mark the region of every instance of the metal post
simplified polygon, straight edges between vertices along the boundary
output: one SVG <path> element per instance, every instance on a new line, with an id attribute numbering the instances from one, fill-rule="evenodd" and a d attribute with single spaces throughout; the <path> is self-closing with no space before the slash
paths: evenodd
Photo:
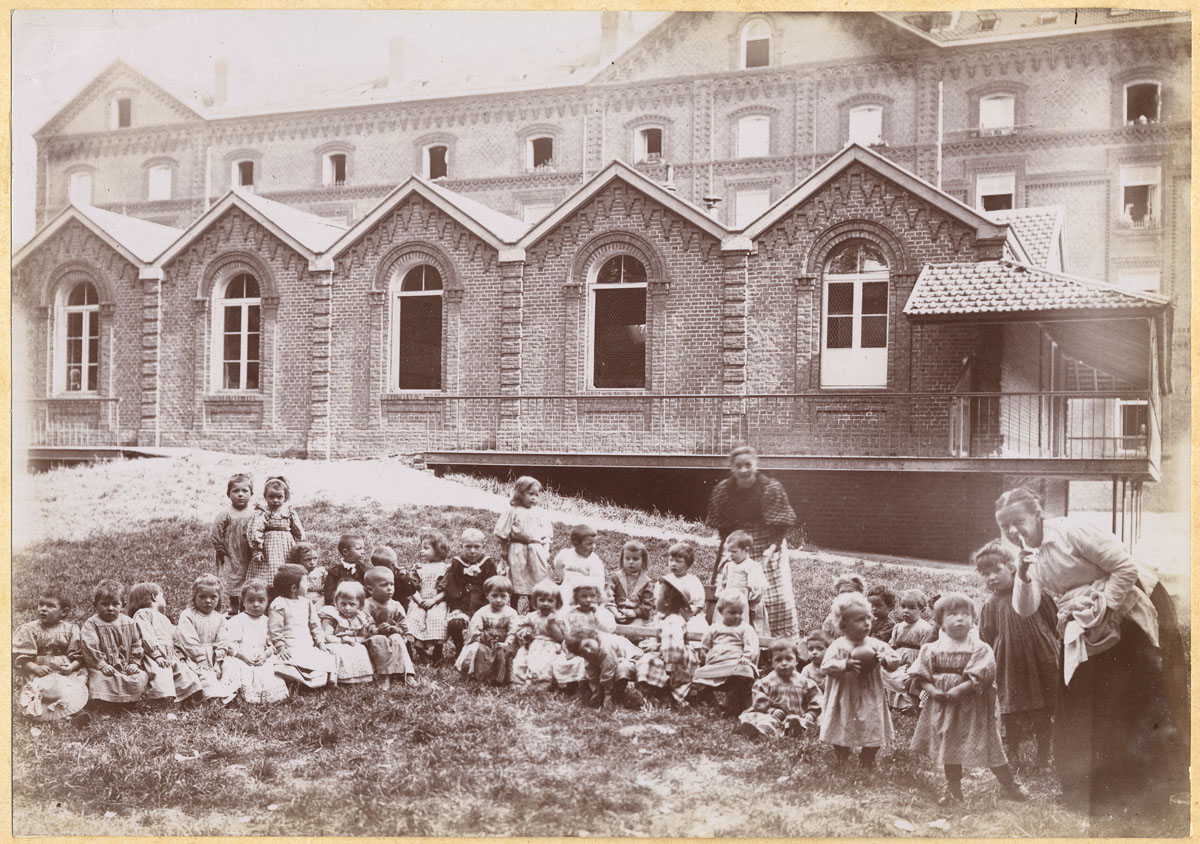
<path id="1" fill-rule="evenodd" d="M 1113 475 L 1112 484 L 1112 503 L 1111 507 L 1112 517 L 1112 525 L 1111 530 L 1115 535 L 1117 531 L 1117 488 L 1118 478 Z"/>

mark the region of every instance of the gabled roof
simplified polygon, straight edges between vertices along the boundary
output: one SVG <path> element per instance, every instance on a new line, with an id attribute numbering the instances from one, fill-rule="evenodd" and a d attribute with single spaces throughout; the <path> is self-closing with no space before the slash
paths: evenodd
<path id="1" fill-rule="evenodd" d="M 1056 270 L 1049 262 L 1055 253 L 1055 246 L 1062 234 L 1066 210 L 1063 205 L 1021 208 L 1000 211 L 986 212 L 987 216 L 996 223 L 1008 223 L 1011 232 L 1015 234 L 1028 257 L 1028 263 L 1043 269 Z"/>
<path id="2" fill-rule="evenodd" d="M 1181 11 L 1141 9 L 1116 10 L 1116 15 L 1108 8 L 1044 8 L 1034 7 L 970 11 L 876 12 L 881 16 L 903 29 L 939 46 L 953 46 L 961 44 L 978 44 L 1097 31 L 1104 31 L 1166 23 L 1188 23 L 1189 15 Z"/>
<path id="3" fill-rule="evenodd" d="M 14 255 L 12 262 L 15 267 L 42 245 L 71 220 L 76 220 L 110 245 L 131 263 L 140 267 L 148 265 L 181 234 L 181 230 L 151 222 L 118 214 L 91 206 L 70 204 Z"/>
<path id="4" fill-rule="evenodd" d="M 652 180 L 617 158 L 588 180 L 522 237 L 519 245 L 525 249 L 535 244 L 581 206 L 614 181 L 621 181 L 650 197 L 712 236 L 723 242 L 730 236 L 729 230 L 695 205 L 683 199 L 659 183 Z"/>
<path id="5" fill-rule="evenodd" d="M 258 222 L 312 264 L 346 229 L 327 220 L 270 200 L 233 188 L 196 220 L 155 262 L 161 267 L 173 259 L 231 208 L 238 208 Z"/>
<path id="6" fill-rule="evenodd" d="M 854 142 L 846 147 L 814 172 L 744 229 L 743 236 L 750 238 L 756 238 L 812 196 L 854 162 L 861 164 L 943 211 L 964 224 L 975 229 L 978 239 L 1003 239 L 1006 234 L 1005 227 L 990 220 L 981 213 L 878 154 Z"/>
<path id="7" fill-rule="evenodd" d="M 1024 316 L 1103 311 L 1116 315 L 1140 312 L 1147 316 L 1155 315 L 1168 306 L 1168 298 L 1159 295 L 1123 290 L 1101 282 L 1058 273 L 1008 261 L 987 261 L 975 263 L 928 264 L 922 271 L 904 308 L 904 313 L 913 318 L 970 319 L 985 315 Z"/>
<path id="8" fill-rule="evenodd" d="M 387 195 L 380 203 L 332 244 L 326 256 L 330 259 L 336 258 L 369 231 L 410 195 L 416 194 L 424 198 L 498 251 L 503 250 L 518 240 L 528 227 L 525 223 L 494 210 L 478 202 L 414 174 Z"/>

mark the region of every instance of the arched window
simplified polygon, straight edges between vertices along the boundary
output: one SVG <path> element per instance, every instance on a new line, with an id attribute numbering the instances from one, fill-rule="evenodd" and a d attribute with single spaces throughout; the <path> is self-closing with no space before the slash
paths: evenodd
<path id="1" fill-rule="evenodd" d="M 415 265 L 406 265 L 396 272 L 391 283 L 391 388 L 397 390 L 440 390 L 442 383 L 442 320 L 443 280 L 437 268 L 430 264 L 423 263 Z"/>
<path id="2" fill-rule="evenodd" d="M 213 389 L 231 391 L 257 391 L 260 387 L 261 340 L 261 297 L 259 282 L 250 273 L 237 273 L 223 285 L 218 284 L 214 289 L 213 318 Z"/>
<path id="3" fill-rule="evenodd" d="M 98 391 L 99 379 L 99 301 L 96 289 L 91 282 L 80 282 L 61 292 L 58 301 L 58 341 L 56 345 L 55 386 L 56 392 L 77 393 L 93 393 Z"/>
<path id="4" fill-rule="evenodd" d="M 864 240 L 852 240 L 842 246 L 827 262 L 824 273 L 821 378 L 821 386 L 837 388 L 860 387 L 884 387 L 887 383 L 887 361 L 889 294 L 889 270 L 884 256 L 873 244 Z"/>
<path id="5" fill-rule="evenodd" d="M 771 29 L 767 22 L 761 18 L 755 18 L 747 23 L 742 29 L 741 38 L 741 67 L 746 69 L 760 67 L 767 67 L 770 63 L 770 47 Z"/>
<path id="6" fill-rule="evenodd" d="M 647 272 L 643 263 L 629 254 L 619 254 L 604 260 L 589 285 L 590 380 L 592 388 L 641 389 L 646 388 L 646 324 Z"/>

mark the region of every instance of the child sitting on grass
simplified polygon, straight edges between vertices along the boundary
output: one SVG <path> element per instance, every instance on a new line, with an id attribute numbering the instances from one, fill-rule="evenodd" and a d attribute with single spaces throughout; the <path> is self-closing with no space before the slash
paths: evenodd
<path id="1" fill-rule="evenodd" d="M 565 644 L 566 649 L 580 659 L 585 665 L 584 677 L 580 682 L 584 693 L 585 705 L 609 710 L 616 701 L 632 708 L 640 708 L 644 700 L 636 688 L 630 688 L 630 684 L 636 681 L 637 669 L 632 654 L 638 653 L 637 648 L 622 637 L 581 628 L 568 635 Z"/>
<path id="2" fill-rule="evenodd" d="M 223 677 L 236 685 L 242 700 L 251 704 L 277 702 L 288 698 L 288 690 L 283 680 L 276 672 L 278 664 L 274 650 L 269 641 L 267 586 L 262 581 L 252 580 L 244 585 L 241 595 L 241 611 L 223 625 L 218 645 L 226 654 L 223 666 Z"/>
<path id="3" fill-rule="evenodd" d="M 394 574 L 392 569 L 384 566 L 377 566 L 368 570 L 365 576 L 365 586 L 368 596 L 365 608 L 373 622 L 373 633 L 365 643 L 381 687 L 386 690 L 390 688 L 392 676 L 398 677 L 400 681 L 409 686 L 417 685 L 415 670 L 407 645 L 408 631 L 404 609 L 400 602 L 392 599 L 394 588 Z"/>
<path id="4" fill-rule="evenodd" d="M 658 701 L 670 701 L 680 708 L 685 707 L 696 664 L 695 652 L 687 643 L 688 620 L 692 617 L 694 602 L 688 586 L 678 575 L 670 574 L 660 579 L 657 591 L 658 628 L 657 643 L 643 643 L 643 647 L 651 648 L 637 661 L 638 688 L 644 695 Z"/>
<path id="5" fill-rule="evenodd" d="M 274 476 L 267 479 L 263 488 L 264 503 L 257 504 L 248 528 L 249 543 L 252 553 L 251 562 L 246 575 L 246 579 L 259 579 L 270 582 L 278 568 L 287 562 L 287 557 L 294 543 L 305 538 L 305 533 L 298 515 L 290 503 L 290 486 L 283 476 Z"/>
<path id="6" fill-rule="evenodd" d="M 548 689 L 553 680 L 553 667 L 561 652 L 561 643 L 565 637 L 564 631 L 558 620 L 557 613 L 562 607 L 561 591 L 556 584 L 548 580 L 544 580 L 535 586 L 531 596 L 535 608 L 522 617 L 516 631 L 516 641 L 519 647 L 513 662 L 513 681 L 518 685 L 528 685 L 540 689 Z"/>
<path id="7" fill-rule="evenodd" d="M 447 631 L 457 653 L 461 653 L 464 643 L 464 635 L 472 616 L 487 603 L 484 585 L 487 580 L 498 573 L 495 561 L 485 553 L 486 535 L 478 529 L 466 528 L 460 535 L 461 552 L 451 560 L 446 576 L 444 593 L 447 610 Z"/>
<path id="8" fill-rule="evenodd" d="M 365 538 L 358 533 L 346 532 L 340 536 L 337 547 L 339 559 L 328 571 L 323 579 L 322 596 L 323 600 L 319 606 L 333 606 L 335 592 L 340 583 L 347 580 L 361 581 L 365 568 Z M 315 588 L 305 579 L 310 592 Z"/>
<path id="9" fill-rule="evenodd" d="M 147 671 L 149 680 L 145 698 L 151 700 L 163 699 L 179 702 L 189 698 L 202 690 L 201 682 L 190 666 L 180 658 L 176 645 L 177 633 L 175 626 L 167 615 L 165 597 L 161 587 L 154 583 L 138 583 L 130 591 L 127 613 L 134 619 L 142 638 L 144 653 L 143 665 Z"/>
<path id="10" fill-rule="evenodd" d="M 324 605 L 324 588 L 328 574 L 326 567 L 318 564 L 318 550 L 315 543 L 305 540 L 296 543 L 289 552 L 287 562 L 301 567 L 306 570 L 307 597 L 318 609 Z"/>
<path id="11" fill-rule="evenodd" d="M 604 564 L 595 552 L 598 532 L 588 524 L 577 524 L 570 531 L 571 547 L 560 550 L 554 559 L 553 566 L 554 580 L 561 585 L 561 595 L 563 604 L 568 607 L 572 604 L 574 588 L 577 584 L 584 582 L 603 584 L 605 575 Z"/>
<path id="12" fill-rule="evenodd" d="M 901 663 L 894 671 L 886 672 L 884 676 L 889 706 L 906 714 L 915 713 L 918 707 L 918 699 L 911 694 L 908 679 L 908 668 L 915 660 L 921 645 L 934 640 L 936 636 L 933 626 L 920 615 L 927 605 L 924 593 L 917 589 L 908 589 L 899 595 L 900 620 L 893 628 L 890 644 L 900 657 Z"/>
<path id="13" fill-rule="evenodd" d="M 754 683 L 750 708 L 739 715 L 738 731 L 751 737 L 764 736 L 774 738 L 802 735 L 816 727 L 822 710 L 823 699 L 820 685 L 796 670 L 800 653 L 792 642 L 783 639 L 773 642 L 769 650 L 772 672 Z"/>
<path id="14" fill-rule="evenodd" d="M 997 540 L 988 543 L 974 553 L 972 562 L 992 595 L 980 611 L 978 637 L 993 648 L 997 669 L 997 683 L 1006 754 L 1016 767 L 1022 740 L 1032 734 L 1036 741 L 1036 766 L 1040 768 L 1049 764 L 1053 716 L 1057 701 L 1060 649 L 1055 601 L 1044 594 L 1035 614 L 1023 617 L 1013 609 L 1012 594 L 1017 557 L 1011 546 Z"/>
<path id="15" fill-rule="evenodd" d="M 341 582 L 334 593 L 334 606 L 327 606 L 318 611 L 329 652 L 333 654 L 337 663 L 337 684 L 367 683 L 374 681 L 374 670 L 365 642 L 374 627 L 371 617 L 364 609 L 365 595 L 364 585 L 353 579 Z"/>
<path id="16" fill-rule="evenodd" d="M 754 538 L 746 531 L 737 530 L 729 534 L 725 542 L 725 547 L 728 551 L 728 558 L 721 567 L 716 580 L 716 588 L 718 592 L 733 588 L 745 596 L 748 606 L 748 622 L 759 636 L 770 636 L 769 627 L 761 601 L 768 585 L 761 564 L 750 556 Z"/>
<path id="17" fill-rule="evenodd" d="M 519 619 L 517 612 L 510 604 L 512 585 L 508 578 L 495 575 L 484 584 L 488 603 L 472 617 L 467 633 L 468 641 L 456 662 L 456 668 L 466 677 L 495 685 L 507 684 L 510 679 L 510 671 L 515 645 L 515 634 Z"/>
<path id="18" fill-rule="evenodd" d="M 846 574 L 842 573 L 836 578 L 833 587 L 833 593 L 836 599 L 838 595 L 856 592 L 865 595 L 866 589 L 865 582 L 862 577 L 856 574 Z M 822 626 L 822 630 L 829 636 L 832 641 L 838 638 L 841 634 L 832 608 Z"/>
<path id="19" fill-rule="evenodd" d="M 28 679 L 20 692 L 19 704 L 24 715 L 39 720 L 56 720 L 74 715 L 84 707 L 88 700 L 88 675 L 83 664 L 76 655 L 80 652 L 80 630 L 77 624 L 62 619 L 63 614 L 71 609 L 68 599 L 54 587 L 43 589 L 38 599 L 37 620 L 24 624 L 15 631 L 13 637 L 13 665 L 17 672 Z"/>
<path id="20" fill-rule="evenodd" d="M 321 688 L 329 682 L 332 675 L 336 682 L 336 660 L 328 651 L 317 610 L 305 595 L 305 570 L 300 566 L 285 564 L 276 573 L 272 588 L 276 596 L 270 603 L 268 611 L 268 633 L 271 645 L 280 664 L 276 671 L 281 676 L 310 688 Z"/>
<path id="21" fill-rule="evenodd" d="M 717 594 L 716 616 L 701 640 L 700 651 L 702 665 L 693 673 L 693 684 L 710 693 L 714 690 L 725 693 L 724 712 L 734 717 L 745 710 L 750 703 L 751 687 L 758 676 L 757 665 L 760 654 L 759 639 L 753 628 L 746 621 L 747 607 L 745 595 L 739 589 L 727 589 Z"/>
<path id="22" fill-rule="evenodd" d="M 809 656 L 809 662 L 805 664 L 800 673 L 802 677 L 810 680 L 824 690 L 825 677 L 821 667 L 823 657 L 833 640 L 822 628 L 816 628 L 807 635 L 805 643 Z"/>
<path id="23" fill-rule="evenodd" d="M 689 597 L 688 632 L 700 635 L 707 631 L 707 621 L 705 617 L 705 609 L 706 595 L 703 583 L 691 570 L 695 560 L 695 549 L 685 541 L 671 545 L 668 550 L 669 572 L 683 584 Z"/>
<path id="24" fill-rule="evenodd" d="M 895 625 L 891 618 L 891 614 L 896 606 L 897 597 L 894 591 L 884 584 L 878 584 L 871 587 L 867 594 L 872 610 L 872 619 L 871 636 L 885 642 L 890 642 L 893 630 Z"/>
<path id="25" fill-rule="evenodd" d="M 537 505 L 542 489 L 541 483 L 533 477 L 523 475 L 515 481 L 509 507 L 498 519 L 494 531 L 501 544 L 501 561 L 497 568 L 498 573 L 509 577 L 514 586 L 514 606 L 519 606 L 521 598 L 526 598 L 538 582 L 550 576 L 549 543 L 553 534 L 553 526 L 549 518 Z"/>
<path id="26" fill-rule="evenodd" d="M 655 601 L 653 584 L 648 574 L 649 558 L 645 543 L 630 538 L 622 547 L 619 570 L 608 579 L 608 602 L 606 607 L 613 615 L 618 624 L 646 624 L 653 618 Z"/>
<path id="27" fill-rule="evenodd" d="M 200 680 L 204 699 L 219 699 L 227 704 L 237 696 L 239 682 L 220 676 L 225 653 L 217 642 L 226 619 L 218 610 L 220 597 L 220 582 L 213 574 L 198 576 L 192 584 L 192 604 L 180 613 L 178 625 L 178 642 L 185 661 Z"/>
<path id="28" fill-rule="evenodd" d="M 860 747 L 859 763 L 863 769 L 873 768 L 879 748 L 893 739 L 893 726 L 885 699 L 881 669 L 894 670 L 899 664 L 899 658 L 888 644 L 869 636 L 871 621 L 871 606 L 862 592 L 852 591 L 838 595 L 833 602 L 833 614 L 842 635 L 830 645 L 822 660 L 822 669 L 826 676 L 824 709 L 821 720 L 821 740 L 834 746 L 835 759 L 840 766 L 845 764 L 853 747 Z"/>
<path id="29" fill-rule="evenodd" d="M 142 667 L 144 652 L 140 634 L 133 619 L 120 613 L 125 601 L 125 588 L 115 580 L 101 580 L 92 592 L 94 613 L 82 626 L 77 646 L 68 652 L 69 658 L 87 665 L 89 695 L 93 701 L 121 704 L 136 702 L 144 695 L 148 682 L 148 675 Z"/>
<path id="30" fill-rule="evenodd" d="M 229 506 L 223 509 L 214 520 L 210 533 L 210 540 L 215 552 L 216 567 L 231 614 L 238 612 L 238 600 L 253 554 L 249 540 L 249 526 L 256 508 L 249 506 L 253 496 L 251 476 L 245 473 L 236 473 L 228 479 L 226 496 L 229 500 Z"/>
<path id="31" fill-rule="evenodd" d="M 445 601 L 445 579 L 448 569 L 449 544 L 445 536 L 438 531 L 426 530 L 421 533 L 419 540 L 419 561 L 412 571 L 420 585 L 419 593 L 413 596 L 408 608 L 407 621 L 410 635 L 414 641 L 413 652 L 414 659 L 424 659 L 434 665 L 442 658 L 443 644 L 447 636 L 447 607 Z"/>
<path id="32" fill-rule="evenodd" d="M 940 805 L 956 805 L 962 803 L 961 779 L 963 766 L 991 767 L 1007 798 L 1024 801 L 1028 796 L 1013 778 L 1001 741 L 995 681 L 996 664 L 991 648 L 972 632 L 977 615 L 974 604 L 964 593 L 952 592 L 939 597 L 932 612 L 941 631 L 936 642 L 924 643 L 908 674 L 928 695 L 911 742 L 911 749 L 923 752 L 936 762 L 943 765 L 947 782 L 947 794 Z"/>
<path id="33" fill-rule="evenodd" d="M 595 583 L 585 581 L 575 585 L 571 607 L 560 613 L 560 626 L 564 637 L 576 630 L 588 629 L 598 632 L 613 633 L 617 626 L 611 612 L 599 605 L 601 591 Z M 552 672 L 554 683 L 569 695 L 584 678 L 586 667 L 582 659 L 569 651 L 563 651 L 553 663 Z"/>

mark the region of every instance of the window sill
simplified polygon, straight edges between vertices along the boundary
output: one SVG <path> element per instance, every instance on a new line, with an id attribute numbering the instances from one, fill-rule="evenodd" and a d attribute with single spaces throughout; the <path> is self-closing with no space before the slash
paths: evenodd
<path id="1" fill-rule="evenodd" d="M 51 402 L 83 402 L 106 401 L 113 401 L 118 400 L 114 397 L 104 396 L 95 391 L 91 392 L 76 391 L 74 392 L 62 392 L 47 397 L 43 400 Z"/>
<path id="2" fill-rule="evenodd" d="M 1163 227 L 1160 221 L 1144 222 L 1138 223 L 1118 220 L 1115 228 L 1117 232 L 1124 234 L 1157 234 L 1161 232 Z"/>
<path id="3" fill-rule="evenodd" d="M 447 398 L 446 392 L 439 389 L 416 389 L 412 390 L 398 390 L 381 394 L 381 403 L 399 403 L 432 400 L 442 400 Z"/>
<path id="4" fill-rule="evenodd" d="M 258 392 L 221 392 L 217 393 L 209 393 L 204 396 L 205 403 L 228 404 L 261 404 L 264 399 L 262 393 Z"/>

